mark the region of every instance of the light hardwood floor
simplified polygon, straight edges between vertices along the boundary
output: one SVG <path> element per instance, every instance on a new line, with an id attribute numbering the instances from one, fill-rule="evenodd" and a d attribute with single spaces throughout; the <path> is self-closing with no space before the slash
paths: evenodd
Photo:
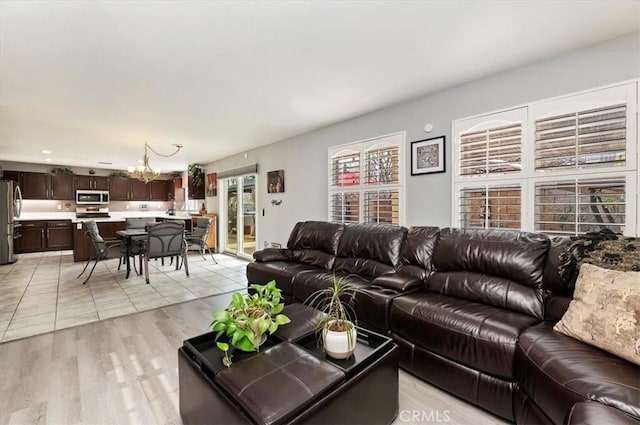
<path id="1" fill-rule="evenodd" d="M 158 309 L 88 324 L 0 344 L 0 424 L 181 424 L 178 406 L 178 385 L 177 350 L 184 340 L 206 332 L 212 310 L 222 308 L 228 303 L 230 293 L 169 306 Z M 455 398 L 401 371 L 400 376 L 400 414 L 395 423 L 435 423 L 437 418 L 451 424 L 503 424 L 502 420 Z"/>

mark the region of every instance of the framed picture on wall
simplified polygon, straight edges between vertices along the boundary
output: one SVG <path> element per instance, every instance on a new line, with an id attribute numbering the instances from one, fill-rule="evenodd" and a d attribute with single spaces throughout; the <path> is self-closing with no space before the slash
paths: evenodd
<path id="1" fill-rule="evenodd" d="M 213 197 L 217 196 L 217 173 L 210 173 L 212 174 L 207 174 L 207 177 L 206 196 Z"/>
<path id="2" fill-rule="evenodd" d="M 267 172 L 267 182 L 268 186 L 267 189 L 268 193 L 281 193 L 285 191 L 284 180 L 284 170 L 278 170 L 274 171 Z"/>
<path id="3" fill-rule="evenodd" d="M 411 143 L 411 175 L 418 175 L 445 172 L 445 136 L 416 141 Z"/>

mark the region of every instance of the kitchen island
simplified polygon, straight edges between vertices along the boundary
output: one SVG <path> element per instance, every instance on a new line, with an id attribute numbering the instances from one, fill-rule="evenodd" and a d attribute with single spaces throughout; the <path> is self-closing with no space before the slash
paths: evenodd
<path id="1" fill-rule="evenodd" d="M 82 218 L 77 218 L 75 212 L 27 213 L 23 213 L 19 219 L 20 222 L 26 222 L 39 223 L 45 221 L 69 221 L 73 224 L 69 230 L 72 233 L 74 261 L 76 262 L 89 260 L 93 252 L 93 248 L 91 242 L 87 236 L 82 223 L 86 221 L 93 220 L 97 223 L 99 231 L 102 237 L 107 239 L 112 238 L 117 238 L 116 232 L 119 230 L 124 230 L 126 218 L 154 218 L 158 221 L 175 220 L 181 220 L 185 222 L 185 230 L 191 232 L 193 228 L 192 218 L 192 214 L 182 212 L 177 215 L 170 215 L 159 212 L 137 211 L 125 212 L 110 212 L 110 217 Z M 66 246 L 65 250 L 71 248 L 71 246 Z"/>

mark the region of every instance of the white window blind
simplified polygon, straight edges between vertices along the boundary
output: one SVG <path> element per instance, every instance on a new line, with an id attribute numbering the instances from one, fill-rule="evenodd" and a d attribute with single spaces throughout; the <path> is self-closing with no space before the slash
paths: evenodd
<path id="1" fill-rule="evenodd" d="M 625 103 L 600 108 L 587 110 L 540 119 L 535 121 L 535 170 L 558 168 L 570 168 L 586 166 L 617 166 L 624 165 L 626 160 L 626 148 L 627 112 Z"/>
<path id="2" fill-rule="evenodd" d="M 329 216 L 331 221 L 342 223 L 385 223 L 400 224 L 402 220 L 402 172 L 403 160 L 402 155 L 404 138 L 403 134 L 397 134 L 329 149 L 330 178 L 329 191 Z"/>
<path id="3" fill-rule="evenodd" d="M 624 179 L 581 180 L 577 179 L 570 181 L 536 183 L 535 198 L 535 223 L 536 231 L 554 234 L 574 235 L 586 232 L 599 230 L 605 227 L 615 232 L 622 232 L 625 226 L 626 210 L 626 185 Z"/>
<path id="4" fill-rule="evenodd" d="M 454 190 L 452 222 L 454 226 L 482 228 L 503 227 L 561 235 L 575 235 L 606 228 L 631 236 L 640 233 L 640 216 L 637 211 L 640 182 L 637 127 L 638 80 L 536 102 L 498 112 L 453 121 L 454 171 L 452 177 Z"/>
<path id="5" fill-rule="evenodd" d="M 461 134 L 459 143 L 460 149 L 459 175 L 478 175 L 500 173 L 512 173 L 521 171 L 522 133 L 522 124 L 519 123 Z"/>
<path id="6" fill-rule="evenodd" d="M 461 189 L 459 196 L 460 226 L 463 228 L 478 228 L 482 229 L 493 228 L 520 229 L 522 224 L 521 219 L 521 188 L 515 184 L 510 186 L 495 186 L 469 187 Z"/>

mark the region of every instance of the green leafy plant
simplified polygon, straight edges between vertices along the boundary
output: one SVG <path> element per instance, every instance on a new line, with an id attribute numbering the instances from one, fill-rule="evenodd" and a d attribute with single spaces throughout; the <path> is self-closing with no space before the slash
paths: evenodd
<path id="1" fill-rule="evenodd" d="M 204 185 L 204 172 L 198 164 L 188 164 L 188 172 L 194 187 L 199 187 Z"/>
<path id="2" fill-rule="evenodd" d="M 123 171 L 114 171 L 109 174 L 110 177 L 129 178 L 129 174 L 127 172 Z"/>
<path id="3" fill-rule="evenodd" d="M 264 285 L 250 284 L 251 293 L 244 294 L 234 293 L 231 302 L 224 310 L 214 311 L 212 315 L 213 320 L 210 326 L 217 333 L 215 338 L 217 346 L 224 353 L 223 364 L 228 367 L 232 364 L 230 350 L 231 346 L 246 352 L 258 351 L 261 344 L 266 340 L 266 336 L 275 333 L 279 326 L 290 323 L 290 319 L 285 315 L 281 313 L 284 308 L 280 291 L 276 286 L 275 280 Z M 218 341 L 223 335 L 227 338 L 227 342 Z"/>
<path id="4" fill-rule="evenodd" d="M 71 168 L 67 167 L 54 167 L 49 170 L 50 175 L 51 174 L 62 175 L 75 175 L 75 173 Z"/>

